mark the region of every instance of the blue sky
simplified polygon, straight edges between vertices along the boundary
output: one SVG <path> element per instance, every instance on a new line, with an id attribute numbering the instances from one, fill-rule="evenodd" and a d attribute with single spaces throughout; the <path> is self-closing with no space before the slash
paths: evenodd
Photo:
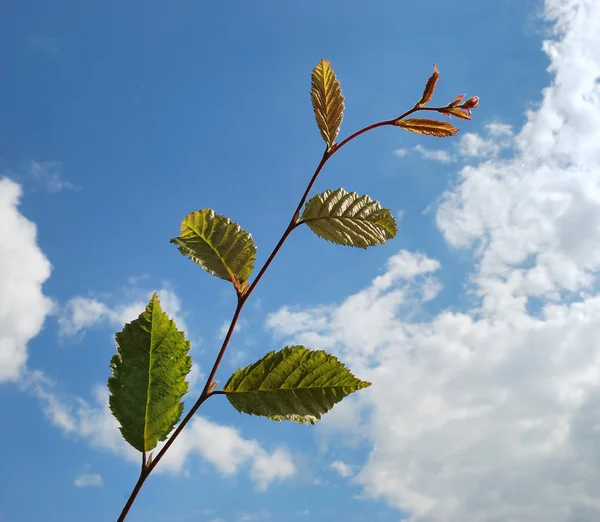
<path id="1" fill-rule="evenodd" d="M 115 520 L 138 475 L 137 457 L 126 448 L 106 407 L 106 379 L 116 331 L 140 313 L 154 289 L 193 343 L 194 372 L 190 403 L 203 384 L 235 304 L 232 288 L 183 258 L 170 243 L 186 213 L 210 206 L 253 234 L 262 264 L 285 227 L 324 149 L 310 106 L 310 72 L 322 57 L 331 61 L 347 100 L 341 138 L 370 123 L 395 117 L 415 104 L 435 62 L 442 73 L 433 102 L 447 103 L 462 92 L 482 98 L 472 122 L 459 121 L 460 134 L 444 141 L 385 127 L 359 138 L 328 162 L 315 191 L 340 187 L 376 198 L 399 218 L 399 235 L 383 247 L 357 251 L 326 243 L 304 228 L 295 231 L 250 300 L 217 378 L 223 383 L 232 371 L 271 351 L 296 342 L 335 353 L 373 386 L 340 404 L 313 428 L 241 416 L 220 396 L 208 401 L 143 489 L 127 520 L 233 522 L 311 520 L 446 522 L 463 521 L 588 522 L 600 516 L 599 371 L 600 298 L 595 281 L 600 262 L 600 5 L 594 0 L 499 1 L 431 2 L 284 2 L 232 3 L 180 2 L 39 2 L 10 0 L 0 8 L 0 57 L 5 72 L 0 107 L 0 404 L 3 417 L 0 522 Z"/>

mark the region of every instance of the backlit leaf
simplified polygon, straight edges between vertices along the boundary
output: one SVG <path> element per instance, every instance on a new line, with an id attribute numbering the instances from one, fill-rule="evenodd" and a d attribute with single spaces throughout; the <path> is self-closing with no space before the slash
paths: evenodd
<path id="1" fill-rule="evenodd" d="M 307 203 L 300 222 L 305 224 L 317 235 L 336 244 L 365 248 L 379 244 L 385 244 L 386 240 L 394 237 L 397 232 L 397 224 L 389 209 L 382 208 L 379 202 L 371 200 L 367 195 L 360 196 L 354 192 L 349 193 L 340 188 L 334 191 L 328 190 L 311 198 Z"/>
<path id="2" fill-rule="evenodd" d="M 338 134 L 343 117 L 344 105 L 344 98 L 341 91 L 340 83 L 337 79 L 329 61 L 325 60 L 321 60 L 317 66 L 313 69 L 311 77 L 311 98 L 315 116 L 321 135 L 326 143 L 329 151 L 333 146 L 336 138 Z"/>
<path id="3" fill-rule="evenodd" d="M 253 270 L 257 250 L 250 234 L 228 218 L 217 214 L 212 209 L 203 209 L 187 215 L 182 222 L 180 236 L 171 240 L 179 249 L 181 253 L 200 265 L 206 271 L 223 279 L 234 282 L 236 286 L 247 281 Z"/>
<path id="4" fill-rule="evenodd" d="M 310 350 L 302 346 L 289 346 L 278 352 L 271 352 L 255 363 L 237 371 L 229 378 L 223 390 L 229 401 L 239 412 L 266 417 L 275 421 L 288 420 L 303 424 L 316 422 L 337 403 L 349 394 L 371 385 L 355 377 L 336 357 L 321 350 L 317 351 Z"/>
<path id="5" fill-rule="evenodd" d="M 418 105 L 423 106 L 427 104 L 431 99 L 435 89 L 437 82 L 439 78 L 439 72 L 435 64 L 433 66 L 434 70 L 433 74 L 428 80 L 425 88 L 422 97 L 418 103 Z"/>
<path id="6" fill-rule="evenodd" d="M 416 118 L 403 120 L 396 120 L 393 124 L 415 133 L 440 137 L 454 136 L 460 130 L 447 122 L 443 122 L 435 120 Z"/>
<path id="7" fill-rule="evenodd" d="M 465 109 L 457 107 L 449 107 L 446 109 L 440 109 L 438 112 L 445 115 L 449 116 L 449 117 L 453 115 L 461 119 L 471 120 L 468 109 Z"/>
<path id="8" fill-rule="evenodd" d="M 116 334 L 117 352 L 111 359 L 111 376 L 108 381 L 110 410 L 121 425 L 120 430 L 125 440 L 140 452 L 149 451 L 156 447 L 158 442 L 165 440 L 181 416 L 184 405 L 181 399 L 188 389 L 188 384 L 185 379 L 191 368 L 192 362 L 188 354 L 190 343 L 186 341 L 184 333 L 179 331 L 174 322 L 162 310 L 155 292 L 144 312 L 135 320 L 125 325 L 123 330 Z"/>

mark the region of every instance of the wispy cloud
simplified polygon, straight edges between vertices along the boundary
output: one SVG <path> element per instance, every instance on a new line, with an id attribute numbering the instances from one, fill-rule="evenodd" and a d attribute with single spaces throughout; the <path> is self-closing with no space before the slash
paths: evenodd
<path id="1" fill-rule="evenodd" d="M 98 487 L 103 485 L 103 481 L 101 475 L 97 473 L 82 473 L 75 478 L 74 485 L 77 487 Z"/>
<path id="2" fill-rule="evenodd" d="M 453 157 L 448 151 L 444 150 L 438 150 L 428 149 L 419 144 L 415 146 L 413 150 L 419 154 L 423 159 L 444 163 L 448 163 L 453 161 Z"/>
<path id="3" fill-rule="evenodd" d="M 41 187 L 51 193 L 57 193 L 65 189 L 74 190 L 79 190 L 79 188 L 62 178 L 62 164 L 58 162 L 41 161 L 31 160 L 26 169 L 26 175 L 31 178 L 37 187 Z"/>
<path id="4" fill-rule="evenodd" d="M 446 150 L 439 150 L 429 149 L 419 144 L 411 149 L 401 148 L 395 150 L 393 154 L 397 157 L 402 158 L 412 153 L 417 153 L 422 158 L 426 160 L 435 161 L 443 163 L 449 163 L 454 161 L 454 157 Z"/>
<path id="5" fill-rule="evenodd" d="M 220 340 L 223 340 L 227 333 L 229 329 L 231 322 L 226 319 L 219 328 L 217 333 L 216 338 Z M 241 319 L 236 324 L 234 328 L 233 333 L 238 333 L 242 330 L 246 328 L 247 324 L 247 320 Z"/>

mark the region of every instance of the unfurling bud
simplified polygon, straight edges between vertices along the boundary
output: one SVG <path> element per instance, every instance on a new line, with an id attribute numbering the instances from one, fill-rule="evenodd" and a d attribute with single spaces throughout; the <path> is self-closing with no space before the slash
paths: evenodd
<path id="1" fill-rule="evenodd" d="M 475 96 L 472 97 L 463 102 L 462 101 L 465 95 L 461 94 L 446 106 L 437 111 L 447 116 L 452 115 L 461 119 L 471 120 L 470 113 L 471 115 L 470 109 L 477 108 L 479 101 L 479 97 Z"/>
<path id="2" fill-rule="evenodd" d="M 458 96 L 457 96 L 454 101 L 452 101 L 449 105 L 448 103 L 448 107 L 453 107 L 458 106 L 461 102 L 465 95 L 466 94 L 462 94 Z"/>
<path id="3" fill-rule="evenodd" d="M 478 108 L 479 98 L 478 96 L 473 96 L 466 101 L 460 106 L 466 109 Z"/>

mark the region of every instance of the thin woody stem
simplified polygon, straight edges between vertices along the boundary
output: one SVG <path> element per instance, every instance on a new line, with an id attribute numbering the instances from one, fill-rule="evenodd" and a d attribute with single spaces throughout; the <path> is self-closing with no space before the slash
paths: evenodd
<path id="1" fill-rule="evenodd" d="M 438 110 L 436 109 L 426 109 L 416 106 L 397 118 L 376 123 L 363 128 L 336 144 L 330 149 L 325 151 L 307 186 L 289 223 L 275 247 L 251 284 L 246 291 L 239 295 L 237 305 L 228 330 L 214 364 L 201 394 L 196 402 L 152 461 L 147 464 L 144 453 L 142 468 L 140 475 L 117 521 L 123 522 L 146 479 L 162 458 L 166 452 L 200 407 L 210 396 L 224 393 L 219 391 L 209 391 L 229 343 L 245 303 L 252 293 L 291 233 L 299 224 L 298 220 L 301 210 L 321 171 L 331 157 L 345 145 L 364 133 L 379 127 L 393 125 L 397 121 L 419 110 Z"/>

